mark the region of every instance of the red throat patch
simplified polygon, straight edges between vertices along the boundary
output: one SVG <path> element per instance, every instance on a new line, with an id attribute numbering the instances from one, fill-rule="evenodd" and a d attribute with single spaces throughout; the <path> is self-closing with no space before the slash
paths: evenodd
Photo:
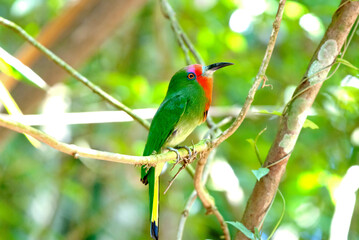
<path id="1" fill-rule="evenodd" d="M 213 77 L 202 76 L 203 67 L 199 64 L 194 64 L 196 65 L 192 65 L 188 68 L 188 72 L 192 72 L 196 74 L 197 78 L 197 81 L 202 87 L 204 89 L 207 100 L 205 108 L 204 119 L 205 120 L 207 116 L 207 113 L 209 109 L 212 99 L 213 81 Z"/>

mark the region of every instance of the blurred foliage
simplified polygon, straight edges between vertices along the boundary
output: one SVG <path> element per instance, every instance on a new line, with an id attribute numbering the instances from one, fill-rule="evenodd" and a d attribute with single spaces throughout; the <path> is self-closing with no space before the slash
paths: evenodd
<path id="1" fill-rule="evenodd" d="M 139 168 L 131 166 L 85 159 L 77 160 L 44 146 L 39 150 L 34 149 L 24 137 L 18 134 L 4 145 L 0 154 L 0 239 L 147 239 L 149 234 L 147 190 L 139 181 Z M 359 163 L 359 140 L 355 130 L 359 128 L 359 102 L 358 71 L 342 65 L 334 75 L 325 82 L 314 104 L 310 120 L 317 125 L 318 129 L 305 128 L 301 133 L 280 186 L 286 201 L 286 213 L 279 229 L 290 229 L 297 239 L 328 239 L 335 205 L 333 193 L 349 167 Z M 165 94 L 168 82 L 173 73 L 184 65 L 184 57 L 167 20 L 162 15 L 157 1 L 149 1 L 127 24 L 118 29 L 80 69 L 85 76 L 131 108 L 158 107 Z M 266 4 L 265 12 L 252 17 L 247 30 L 240 33 L 232 31 L 229 27 L 229 19 L 236 10 L 243 7 L 247 1 L 233 0 L 186 0 L 171 2 L 180 23 L 206 62 L 211 63 L 222 61 L 234 62 L 235 66 L 216 73 L 214 87 L 213 106 L 237 106 L 242 104 L 260 65 L 272 27 L 277 5 L 275 0 L 252 1 Z M 267 87 L 259 90 L 253 104 L 281 110 L 305 72 L 313 53 L 330 21 L 339 1 L 305 1 L 288 1 L 276 47 L 267 72 L 268 82 L 273 85 L 273 89 Z M 210 192 L 215 199 L 217 206 L 227 221 L 236 221 L 240 219 L 256 179 L 251 170 L 260 168 L 255 151 L 246 139 L 254 139 L 263 128 L 268 128 L 257 141 L 258 154 L 264 159 L 274 139 L 278 124 L 278 117 L 261 113 L 254 117 L 246 119 L 236 133 L 219 147 L 215 159 L 229 163 L 238 179 L 225 182 L 227 172 L 222 172 L 222 180 L 212 173 L 208 186 Z M 87 125 L 74 125 L 66 127 L 66 141 L 98 149 L 141 156 L 148 133 L 138 123 L 127 123 Z M 46 24 L 60 14 L 67 2 L 63 0 L 0 0 L 0 15 L 17 23 L 33 36 L 37 35 Z M 183 171 L 177 179 L 167 194 L 161 198 L 161 239 L 175 239 L 180 215 L 193 189 L 192 178 Z M 207 216 L 200 202 L 196 200 L 186 224 L 184 239 L 219 239 L 221 230 L 214 216 Z M 66 89 L 64 98 L 69 99 L 68 111 L 73 112 L 113 109 L 75 80 L 70 78 L 64 82 Z M 23 40 L 8 29 L 0 27 L 0 46 L 13 54 L 22 46 Z M 263 225 L 264 236 L 268 236 L 280 217 L 282 209 L 282 201 L 277 197 Z M 343 58 L 355 66 L 359 67 L 359 34 L 357 30 L 346 54 Z M 351 225 L 349 239 L 359 239 L 359 210 L 357 202 Z M 316 32 L 305 30 L 302 16 L 307 14 L 318 21 Z M 200 126 L 187 142 L 188 144 L 201 138 L 206 130 L 206 126 Z M 161 180 L 163 191 L 176 170 L 164 173 Z M 230 226 L 232 237 L 236 230 Z"/>

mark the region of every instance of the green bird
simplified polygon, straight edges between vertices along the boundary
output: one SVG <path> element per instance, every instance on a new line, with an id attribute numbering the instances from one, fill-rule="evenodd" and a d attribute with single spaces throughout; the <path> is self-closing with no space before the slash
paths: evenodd
<path id="1" fill-rule="evenodd" d="M 160 153 L 162 149 L 175 147 L 186 139 L 186 138 L 195 128 L 206 120 L 208 111 L 212 100 L 213 78 L 213 73 L 220 68 L 233 64 L 226 62 L 221 62 L 205 66 L 196 64 L 185 67 L 177 72 L 171 79 L 166 95 L 155 115 L 152 121 L 144 151 L 143 156 L 148 156 L 155 153 Z M 151 226 L 150 231 L 152 238 L 158 240 L 159 224 L 159 176 L 165 163 L 159 163 L 154 167 L 148 168 L 142 165 L 141 172 L 141 181 L 145 184 L 149 184 L 149 201 Z"/>

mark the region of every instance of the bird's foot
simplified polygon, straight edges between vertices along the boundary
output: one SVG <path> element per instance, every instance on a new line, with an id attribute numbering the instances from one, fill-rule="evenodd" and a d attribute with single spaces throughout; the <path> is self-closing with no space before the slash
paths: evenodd
<path id="1" fill-rule="evenodd" d="M 192 151 L 190 148 L 191 147 L 185 146 L 178 146 L 174 148 L 172 147 L 167 147 L 168 150 L 171 151 L 175 152 L 177 156 L 176 159 L 176 164 L 180 161 L 181 157 L 179 152 L 178 149 L 183 148 L 185 148 L 188 152 L 188 159 L 191 159 L 192 157 L 193 152 Z M 193 148 L 194 150 L 194 147 Z"/>
<path id="2" fill-rule="evenodd" d="M 191 159 L 192 157 L 192 150 L 187 146 L 180 146 L 176 147 L 179 149 L 180 148 L 185 148 L 188 152 L 188 159 Z"/>
<path id="3" fill-rule="evenodd" d="M 191 161 L 196 157 L 196 153 L 193 142 L 192 144 L 193 144 L 192 148 L 193 150 L 186 146 L 177 146 L 176 148 L 168 147 L 166 148 L 168 149 L 171 151 L 172 151 L 176 152 L 177 156 L 177 160 L 170 170 L 171 172 L 175 166 L 180 162 L 180 155 L 177 149 L 181 148 L 185 148 L 188 152 L 188 156 L 184 158 L 183 157 L 183 162 L 181 167 L 179 168 L 177 172 L 171 180 L 168 186 L 164 192 L 165 195 L 166 193 L 171 186 L 174 181 L 178 175 L 182 170 L 186 168 L 187 165 L 191 163 Z"/>
<path id="4" fill-rule="evenodd" d="M 175 152 L 177 156 L 176 159 L 176 164 L 179 162 L 181 157 L 178 150 L 175 148 L 171 147 L 167 147 L 168 150 L 171 151 Z"/>

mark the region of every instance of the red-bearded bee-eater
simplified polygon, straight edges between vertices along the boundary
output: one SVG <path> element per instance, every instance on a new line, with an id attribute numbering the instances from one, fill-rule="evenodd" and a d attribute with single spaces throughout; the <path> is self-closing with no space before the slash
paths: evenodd
<path id="1" fill-rule="evenodd" d="M 186 138 L 195 128 L 206 120 L 208 111 L 212 100 L 213 74 L 216 70 L 226 66 L 232 65 L 232 63 L 225 62 L 222 62 L 204 66 L 197 64 L 188 66 L 178 71 L 171 79 L 165 98 L 156 113 L 152 121 L 144 151 L 143 156 L 148 156 L 152 154 L 161 152 L 162 148 L 174 147 L 183 142 Z M 142 165 L 141 174 L 141 181 L 145 184 L 149 184 L 150 219 L 151 223 L 150 233 L 152 238 L 158 240 L 159 220 L 159 176 L 165 163 L 160 163 L 148 169 Z"/>

